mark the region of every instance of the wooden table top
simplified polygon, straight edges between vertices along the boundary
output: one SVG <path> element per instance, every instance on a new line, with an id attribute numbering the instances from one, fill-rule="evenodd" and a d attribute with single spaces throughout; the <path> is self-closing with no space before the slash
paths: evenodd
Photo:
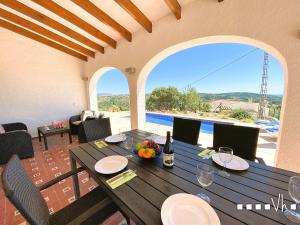
<path id="1" fill-rule="evenodd" d="M 284 195 L 284 202 L 288 207 L 294 203 L 291 199 L 287 190 L 290 177 L 298 174 L 288 171 L 259 164 L 249 161 L 250 167 L 247 171 L 241 172 L 230 172 L 230 177 L 226 178 L 219 176 L 217 172 L 220 168 L 213 163 L 211 159 L 202 159 L 196 155 L 203 149 L 197 146 L 193 146 L 185 143 L 174 141 L 173 145 L 175 150 L 175 164 L 173 168 L 164 168 L 162 162 L 162 157 L 152 160 L 144 160 L 140 159 L 135 155 L 129 161 L 128 168 L 137 170 L 138 176 L 130 181 L 113 190 L 107 185 L 105 181 L 113 176 L 99 174 L 94 170 L 94 166 L 97 161 L 104 157 L 112 155 L 127 155 L 132 153 L 123 147 L 122 143 L 115 145 L 110 145 L 104 148 L 98 149 L 93 142 L 82 144 L 74 148 L 70 149 L 70 156 L 87 169 L 87 171 L 99 185 L 103 187 L 106 192 L 121 209 L 138 224 L 147 224 L 151 225 L 162 224 L 161 219 L 160 212 L 162 205 L 166 198 L 177 193 L 185 193 L 196 194 L 202 191 L 209 196 L 211 200 L 211 205 L 215 210 L 219 217 L 222 224 L 227 224 L 231 225 L 240 224 L 262 224 L 266 225 L 285 224 L 293 224 L 286 219 L 281 210 L 281 199 L 277 213 L 271 200 L 272 198 L 276 206 L 280 194 Z M 212 165 L 216 168 L 214 180 L 213 184 L 203 191 L 196 178 L 196 165 L 202 163 Z M 150 133 L 138 130 L 127 132 L 132 134 L 135 143 L 145 140 Z M 237 204 L 244 204 L 243 210 L 237 210 Z M 252 204 L 252 210 L 246 210 L 246 204 Z M 255 210 L 255 204 L 261 204 L 261 210 Z M 270 210 L 265 210 L 265 204 L 271 204 Z"/>

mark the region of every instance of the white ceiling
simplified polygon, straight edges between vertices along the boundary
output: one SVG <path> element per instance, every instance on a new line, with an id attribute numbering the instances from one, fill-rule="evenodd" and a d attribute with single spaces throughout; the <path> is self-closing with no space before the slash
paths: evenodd
<path id="1" fill-rule="evenodd" d="M 89 0 L 105 12 L 111 17 L 128 30 L 133 34 L 137 31 L 144 28 L 113 0 Z M 53 0 L 58 4 L 81 18 L 85 21 L 89 23 L 96 28 L 112 38 L 117 41 L 123 38 L 118 32 L 109 26 L 103 23 L 69 0 Z M 164 0 L 131 0 L 152 22 L 154 22 L 167 15 L 171 13 L 170 9 L 169 9 Z M 30 0 L 20 0 L 18 1 L 42 13 L 81 34 L 93 41 L 105 47 L 108 45 L 104 42 L 93 36 L 76 26 L 44 8 L 35 3 Z M 51 28 L 39 22 L 13 10 L 1 4 L 0 3 L 0 7 L 39 25 L 46 28 L 87 48 L 91 50 L 96 51 L 95 50 Z M 186 4 L 196 0 L 178 0 L 182 8 Z M 132 40 L 134 42 L 134 34 Z M 143 31 L 147 32 L 146 30 Z"/>

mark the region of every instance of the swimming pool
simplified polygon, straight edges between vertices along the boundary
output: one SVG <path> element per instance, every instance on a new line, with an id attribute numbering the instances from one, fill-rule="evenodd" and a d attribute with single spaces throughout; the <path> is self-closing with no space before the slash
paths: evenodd
<path id="1" fill-rule="evenodd" d="M 146 113 L 146 122 L 163 125 L 171 127 L 173 126 L 173 122 L 174 116 L 158 114 L 148 113 Z M 213 122 L 207 121 L 201 121 L 201 124 L 200 133 L 213 134 Z"/>

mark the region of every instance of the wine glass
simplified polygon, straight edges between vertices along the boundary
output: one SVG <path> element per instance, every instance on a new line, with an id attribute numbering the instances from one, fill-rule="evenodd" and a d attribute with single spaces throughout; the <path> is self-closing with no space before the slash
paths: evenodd
<path id="1" fill-rule="evenodd" d="M 289 194 L 296 204 L 300 204 L 300 177 L 294 176 L 290 178 L 288 188 Z M 284 215 L 290 220 L 295 223 L 300 223 L 300 213 L 299 213 L 295 211 L 289 210 L 286 208 L 285 207 Z"/>
<path id="2" fill-rule="evenodd" d="M 131 151 L 133 147 L 133 137 L 129 134 L 126 135 L 126 140 L 124 142 L 124 146 L 127 150 Z"/>
<path id="3" fill-rule="evenodd" d="M 227 163 L 231 162 L 231 161 L 233 157 L 233 149 L 232 149 L 228 147 L 220 147 L 218 153 L 220 161 L 224 164 L 223 170 L 219 172 L 220 175 L 224 177 L 229 177 L 230 175 L 226 170 L 227 167 L 226 166 Z"/>
<path id="4" fill-rule="evenodd" d="M 204 164 L 198 164 L 197 166 L 196 177 L 199 183 L 204 190 L 213 183 L 214 173 L 214 168 L 211 166 Z M 205 194 L 203 193 L 198 193 L 197 196 L 209 203 L 211 202 L 210 198 Z"/>

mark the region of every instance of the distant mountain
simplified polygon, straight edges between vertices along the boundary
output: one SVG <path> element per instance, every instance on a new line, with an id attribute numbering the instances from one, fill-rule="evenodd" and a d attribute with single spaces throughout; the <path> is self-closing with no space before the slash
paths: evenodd
<path id="1" fill-rule="evenodd" d="M 247 101 L 251 98 L 253 102 L 259 102 L 260 96 L 260 95 L 256 93 L 242 92 L 230 92 L 228 93 L 199 93 L 201 97 L 202 100 L 205 101 L 209 102 L 211 101 L 223 99 L 228 100 Z M 269 95 L 267 96 L 269 104 L 281 105 L 282 99 L 282 95 Z"/>
<path id="2" fill-rule="evenodd" d="M 211 102 L 211 101 L 224 99 L 225 100 L 232 100 L 248 102 L 252 97 L 252 101 L 258 103 L 260 98 L 260 95 L 256 93 L 244 92 L 230 92 L 226 93 L 199 93 L 202 101 L 207 102 Z M 114 95 L 109 93 L 98 93 L 98 96 L 101 101 L 106 101 L 111 99 L 111 98 L 115 99 L 115 97 L 121 97 L 122 101 L 126 101 L 125 99 L 127 98 L 129 102 L 129 95 L 127 94 Z M 268 100 L 269 104 L 281 105 L 282 99 L 282 95 L 276 94 L 273 95 L 268 95 Z M 147 93 L 146 95 L 147 97 L 151 94 Z"/>
<path id="3" fill-rule="evenodd" d="M 110 93 L 97 93 L 98 96 L 112 96 L 112 94 Z"/>

